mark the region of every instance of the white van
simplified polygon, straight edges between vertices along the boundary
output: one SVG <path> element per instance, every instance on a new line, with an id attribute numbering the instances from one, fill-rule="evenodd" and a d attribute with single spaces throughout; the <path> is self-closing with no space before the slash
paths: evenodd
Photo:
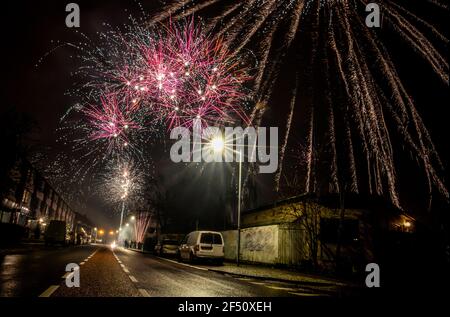
<path id="1" fill-rule="evenodd" d="M 210 259 L 220 264 L 224 261 L 224 246 L 223 237 L 220 232 L 210 231 L 195 231 L 188 234 L 183 240 L 179 248 L 179 260 L 193 261 L 197 259 Z"/>

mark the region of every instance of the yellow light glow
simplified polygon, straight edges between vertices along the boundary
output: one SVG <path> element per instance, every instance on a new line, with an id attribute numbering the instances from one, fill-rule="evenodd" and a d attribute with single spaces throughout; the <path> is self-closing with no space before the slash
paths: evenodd
<path id="1" fill-rule="evenodd" d="M 218 153 L 223 152 L 224 148 L 224 141 L 222 137 L 216 137 L 212 139 L 210 143 L 211 143 L 211 146 L 214 152 Z"/>

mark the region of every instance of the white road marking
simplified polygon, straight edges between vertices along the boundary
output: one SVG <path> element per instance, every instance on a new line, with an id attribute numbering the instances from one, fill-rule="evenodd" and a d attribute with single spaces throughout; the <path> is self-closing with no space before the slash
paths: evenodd
<path id="1" fill-rule="evenodd" d="M 123 270 L 125 273 L 130 273 L 128 269 L 124 267 Z"/>
<path id="2" fill-rule="evenodd" d="M 157 258 L 161 259 L 174 263 L 181 265 L 182 265 L 193 268 L 200 270 L 207 271 L 209 270 L 206 268 L 199 267 L 192 265 L 180 262 L 165 258 L 159 257 Z"/>
<path id="3" fill-rule="evenodd" d="M 68 278 L 69 277 L 75 273 L 73 272 L 69 272 L 65 273 L 62 277 L 64 279 Z"/>
<path id="4" fill-rule="evenodd" d="M 266 283 L 262 282 L 249 282 L 256 285 L 262 285 L 266 286 Z"/>
<path id="5" fill-rule="evenodd" d="M 291 294 L 298 296 L 306 296 L 310 297 L 315 296 L 326 296 L 328 295 L 320 294 L 310 293 L 294 292 L 288 292 Z"/>
<path id="6" fill-rule="evenodd" d="M 80 265 L 84 265 L 86 263 L 84 262 L 80 262 L 79 266 Z"/>
<path id="7" fill-rule="evenodd" d="M 41 294 L 40 293 L 39 297 L 50 297 L 59 287 L 59 285 L 51 285 L 50 287 Z"/>
<path id="8" fill-rule="evenodd" d="M 270 286 L 266 286 L 266 287 L 277 290 L 293 291 L 297 291 L 297 289 L 295 288 L 284 287 Z"/>
<path id="9" fill-rule="evenodd" d="M 134 276 L 130 275 L 129 276 L 130 280 L 135 283 L 139 282 L 138 281 Z"/>
<path id="10" fill-rule="evenodd" d="M 147 291 L 146 289 L 138 289 L 142 296 L 145 297 L 150 297 L 150 295 Z"/>

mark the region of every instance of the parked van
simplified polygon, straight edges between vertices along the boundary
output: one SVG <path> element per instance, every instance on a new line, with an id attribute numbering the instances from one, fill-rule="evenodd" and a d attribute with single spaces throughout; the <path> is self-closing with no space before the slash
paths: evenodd
<path id="1" fill-rule="evenodd" d="M 52 244 L 60 244 L 65 245 L 66 243 L 66 222 L 64 221 L 55 220 L 51 220 L 45 231 L 45 244 L 47 245 Z"/>
<path id="2" fill-rule="evenodd" d="M 210 259 L 220 264 L 224 261 L 224 243 L 222 234 L 220 232 L 210 231 L 195 231 L 188 234 L 183 240 L 180 245 L 179 250 L 178 256 L 180 261 L 186 260 L 189 261 L 193 261 L 197 259 Z"/>

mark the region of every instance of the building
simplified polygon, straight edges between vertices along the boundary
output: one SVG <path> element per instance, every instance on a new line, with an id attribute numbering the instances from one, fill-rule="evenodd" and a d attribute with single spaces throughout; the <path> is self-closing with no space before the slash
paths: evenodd
<path id="1" fill-rule="evenodd" d="M 27 237 L 32 237 L 39 238 L 50 220 L 61 220 L 66 221 L 68 231 L 74 230 L 76 212 L 73 211 L 68 204 L 43 176 L 36 170 L 28 160 L 24 159 L 18 159 L 10 172 L 8 188 L 1 196 L 0 215 L 0 221 L 2 225 L 5 224 L 15 225 L 24 229 L 23 234 Z M 9 239 L 14 237 L 1 237 Z"/>
<path id="2" fill-rule="evenodd" d="M 311 195 L 300 195 L 265 206 L 243 212 L 241 218 L 240 251 L 240 260 L 247 262 L 321 270 L 334 270 L 338 259 L 342 269 L 350 273 L 361 272 L 367 263 L 377 260 L 380 253 L 382 236 L 386 236 L 389 232 L 399 232 L 408 234 L 414 231 L 414 220 L 393 207 L 386 207 L 381 204 L 364 202 L 364 206 L 371 205 L 371 208 L 364 207 L 354 199 L 352 203 L 347 202 L 345 208 L 341 208 L 340 202 L 332 199 L 326 200 L 320 200 Z M 235 260 L 237 252 L 237 230 L 227 230 L 223 232 L 225 243 L 225 257 L 229 260 Z"/>

